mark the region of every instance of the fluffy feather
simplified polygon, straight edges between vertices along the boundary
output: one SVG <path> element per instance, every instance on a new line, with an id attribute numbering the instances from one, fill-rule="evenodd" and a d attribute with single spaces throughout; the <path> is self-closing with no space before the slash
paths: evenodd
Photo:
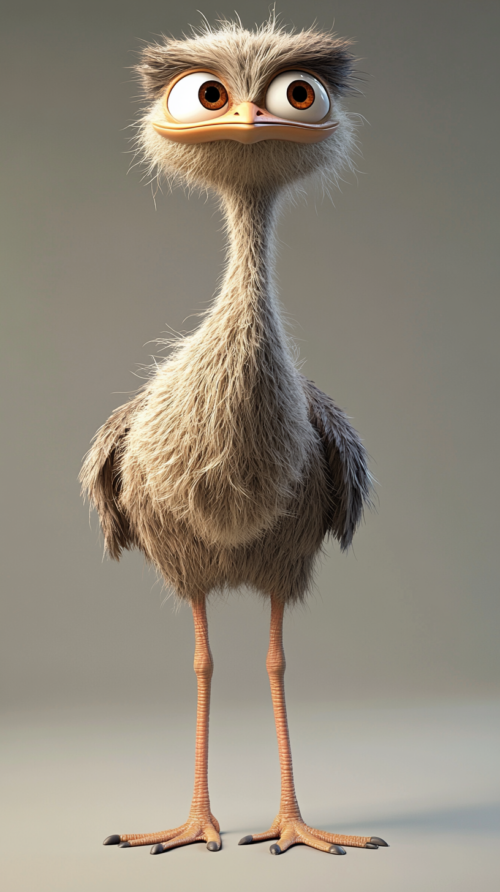
<path id="1" fill-rule="evenodd" d="M 164 37 L 162 41 L 145 46 L 136 70 L 147 98 L 155 99 L 174 77 L 191 68 L 206 68 L 217 72 L 231 83 L 239 95 L 261 99 L 264 90 L 275 71 L 296 68 L 313 69 L 336 95 L 354 91 L 354 57 L 350 51 L 351 41 L 314 28 L 293 32 L 287 30 L 272 17 L 253 33 L 243 28 L 238 22 L 222 21 L 216 31 L 208 27 L 194 32 L 191 38 L 181 40 Z"/>
<path id="2" fill-rule="evenodd" d="M 304 379 L 304 384 L 308 398 L 310 421 L 320 437 L 328 467 L 328 482 L 330 495 L 327 520 L 328 530 L 340 543 L 342 550 L 346 550 L 352 543 L 353 536 L 362 517 L 364 506 L 370 503 L 370 495 L 372 487 L 372 478 L 367 466 L 366 452 L 358 434 L 350 424 L 346 415 L 335 403 L 332 399 L 317 388 L 313 382 Z"/>
<path id="3" fill-rule="evenodd" d="M 102 427 L 97 431 L 91 448 L 85 458 L 80 474 L 82 492 L 87 495 L 92 505 L 98 513 L 104 537 L 105 548 L 113 559 L 118 560 L 123 549 L 127 549 L 135 545 L 127 515 L 120 509 L 120 496 L 122 488 L 121 473 L 121 461 L 132 419 L 144 400 L 143 394 L 139 394 L 131 400 L 116 409 Z"/>

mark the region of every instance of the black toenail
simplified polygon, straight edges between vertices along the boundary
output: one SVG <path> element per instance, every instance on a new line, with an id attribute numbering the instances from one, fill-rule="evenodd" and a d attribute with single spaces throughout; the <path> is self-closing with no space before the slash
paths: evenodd
<path id="1" fill-rule="evenodd" d="M 121 835 L 113 835 L 109 836 L 103 841 L 103 845 L 118 845 L 120 842 L 121 837 L 119 836 Z"/>
<path id="2" fill-rule="evenodd" d="M 382 839 L 378 837 L 370 837 L 370 842 L 378 846 L 387 847 L 389 847 L 387 843 Z"/>

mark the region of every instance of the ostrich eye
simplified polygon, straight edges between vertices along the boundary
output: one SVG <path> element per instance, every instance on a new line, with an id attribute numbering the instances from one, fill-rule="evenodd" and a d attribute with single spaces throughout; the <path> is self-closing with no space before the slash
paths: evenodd
<path id="1" fill-rule="evenodd" d="M 288 71 L 280 74 L 273 80 L 268 89 L 266 97 L 266 108 L 273 115 L 287 119 L 307 123 L 316 123 L 320 121 L 327 115 L 330 108 L 330 101 L 327 91 L 320 81 L 306 72 L 294 71 Z"/>
<path id="2" fill-rule="evenodd" d="M 217 110 L 224 107 L 228 101 L 228 95 L 226 90 L 222 83 L 213 80 L 203 83 L 199 90 L 199 100 L 204 108 L 212 110 Z"/>
<path id="3" fill-rule="evenodd" d="M 178 121 L 184 123 L 194 123 L 218 117 L 227 110 L 228 100 L 228 94 L 224 84 L 210 73 L 204 72 L 194 72 L 183 77 L 175 83 L 168 94 L 167 105 L 169 113 Z"/>
<path id="4" fill-rule="evenodd" d="M 315 98 L 315 93 L 313 87 L 308 82 L 302 81 L 293 81 L 289 86 L 287 90 L 287 98 L 290 104 L 295 108 L 302 109 L 306 109 L 313 105 Z"/>

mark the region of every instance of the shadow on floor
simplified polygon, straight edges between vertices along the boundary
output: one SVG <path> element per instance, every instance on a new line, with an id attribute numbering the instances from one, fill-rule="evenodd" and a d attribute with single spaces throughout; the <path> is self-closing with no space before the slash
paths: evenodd
<path id="1" fill-rule="evenodd" d="M 486 833 L 500 832 L 500 803 L 490 803 L 481 805 L 459 806 L 395 815 L 381 816 L 377 822 L 386 829 L 394 828 L 419 831 L 473 833 Z M 329 825 L 326 829 L 331 832 L 356 833 L 367 832 L 367 827 L 373 826 L 373 818 L 366 820 L 343 824 L 341 829 L 336 825 Z"/>

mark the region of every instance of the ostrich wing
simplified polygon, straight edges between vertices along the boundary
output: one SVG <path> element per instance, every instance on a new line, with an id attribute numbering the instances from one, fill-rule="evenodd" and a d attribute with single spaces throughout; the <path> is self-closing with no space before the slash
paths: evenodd
<path id="1" fill-rule="evenodd" d="M 345 550 L 350 546 L 355 531 L 363 513 L 364 504 L 370 504 L 370 494 L 372 479 L 368 470 L 366 452 L 358 434 L 350 424 L 346 415 L 331 398 L 318 389 L 313 382 L 303 378 L 303 382 L 309 407 L 309 420 L 319 435 L 323 448 L 328 470 L 328 481 L 330 493 L 328 517 L 328 530 L 340 543 L 341 549 Z"/>
<path id="2" fill-rule="evenodd" d="M 123 549 L 131 548 L 136 543 L 127 517 L 120 507 L 119 497 L 121 490 L 120 462 L 126 443 L 126 438 L 132 418 L 144 402 L 146 395 L 142 392 L 127 403 L 117 408 L 96 434 L 91 447 L 85 458 L 79 478 L 82 488 L 82 494 L 88 498 L 92 506 L 97 510 L 104 536 L 105 547 L 113 559 L 118 560 Z"/>

